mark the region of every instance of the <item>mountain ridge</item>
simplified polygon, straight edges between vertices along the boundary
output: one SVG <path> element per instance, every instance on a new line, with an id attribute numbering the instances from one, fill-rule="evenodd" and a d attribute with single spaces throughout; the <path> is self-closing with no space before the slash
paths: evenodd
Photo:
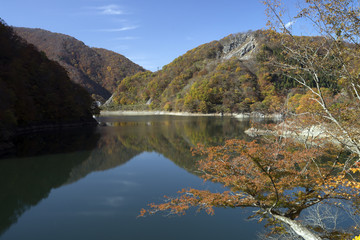
<path id="1" fill-rule="evenodd" d="M 36 48 L 17 35 L 12 28 L 8 26 L 0 18 L 0 110 L 0 149 L 9 146 L 1 143 L 5 142 L 9 142 L 15 132 L 30 131 L 43 128 L 57 128 L 82 124 L 90 124 L 95 125 L 98 123 L 92 118 L 95 108 L 92 108 L 93 101 L 85 89 L 70 80 L 64 68 L 60 66 L 57 62 L 50 60 L 43 52 L 39 52 Z"/>
<path id="2" fill-rule="evenodd" d="M 276 114 L 282 112 L 287 101 L 292 102 L 291 111 L 295 112 L 300 105 L 300 99 L 304 97 L 307 90 L 287 75 L 276 65 L 276 61 L 281 61 L 285 56 L 283 46 L 280 41 L 282 37 L 280 33 L 267 34 L 270 32 L 260 30 L 243 33 L 231 34 L 224 38 L 203 44 L 186 52 L 156 72 L 143 72 L 123 79 L 119 84 L 116 91 L 103 107 L 104 110 L 125 110 L 146 111 L 150 110 L 198 113 L 248 113 L 255 112 L 263 114 Z M 321 78 L 321 87 L 327 88 L 335 96 L 341 88 L 336 80 L 324 74 Z M 320 47 L 325 39 L 317 37 L 305 36 L 294 37 L 300 41 L 311 42 Z"/>
<path id="3" fill-rule="evenodd" d="M 115 89 L 118 81 L 120 81 L 127 76 L 140 72 L 145 71 L 142 67 L 134 63 L 124 56 L 109 50 L 98 48 L 93 48 L 89 47 L 79 40 L 71 36 L 59 33 L 56 33 L 38 28 L 33 28 L 13 27 L 16 33 L 30 43 L 36 46 L 41 51 L 45 52 L 50 59 L 57 62 L 66 69 L 71 80 L 83 86 L 92 96 L 96 100 L 103 102 L 109 98 Z"/>
<path id="4" fill-rule="evenodd" d="M 250 105 L 256 102 L 263 101 L 266 96 L 261 91 L 264 84 L 260 84 L 258 74 L 260 66 L 256 61 L 256 56 L 261 49 L 261 45 L 265 36 L 261 30 L 242 33 L 232 34 L 222 39 L 203 44 L 178 57 L 158 71 L 153 73 L 149 72 L 139 73 L 123 79 L 111 99 L 105 106 L 109 109 L 122 109 L 134 106 L 136 110 L 161 110 L 169 111 L 210 113 L 217 112 L 245 112 L 250 110 Z M 135 107 L 142 105 L 141 109 Z"/>

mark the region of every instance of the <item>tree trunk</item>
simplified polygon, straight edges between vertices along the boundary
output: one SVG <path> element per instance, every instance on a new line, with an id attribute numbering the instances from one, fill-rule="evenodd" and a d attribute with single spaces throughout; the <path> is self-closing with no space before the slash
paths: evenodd
<path id="1" fill-rule="evenodd" d="M 321 238 L 312 232 L 307 228 L 303 226 L 300 222 L 291 219 L 274 213 L 271 213 L 272 216 L 277 219 L 287 224 L 293 231 L 304 239 L 307 240 L 321 240 Z"/>

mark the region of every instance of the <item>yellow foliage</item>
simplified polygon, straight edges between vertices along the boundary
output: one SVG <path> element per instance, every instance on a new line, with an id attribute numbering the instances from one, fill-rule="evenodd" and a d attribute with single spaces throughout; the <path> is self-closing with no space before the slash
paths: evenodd
<path id="1" fill-rule="evenodd" d="M 305 112 L 314 113 L 319 113 L 323 111 L 323 110 L 320 104 L 322 100 L 316 95 L 317 91 L 315 89 L 313 93 L 313 91 L 309 91 L 304 95 L 300 98 L 298 107 L 296 109 L 296 113 L 307 113 Z M 332 97 L 331 91 L 327 89 L 321 89 L 322 93 L 322 99 L 325 101 L 330 98 Z M 301 96 L 297 96 L 298 99 Z"/>
<path id="2" fill-rule="evenodd" d="M 171 111 L 172 109 L 172 107 L 171 102 L 167 102 L 164 107 L 164 110 L 167 111 Z"/>
<path id="3" fill-rule="evenodd" d="M 298 107 L 299 107 L 300 103 L 300 101 L 303 95 L 301 94 L 297 94 L 293 95 L 293 96 L 289 98 L 287 105 L 289 111 L 295 112 Z"/>

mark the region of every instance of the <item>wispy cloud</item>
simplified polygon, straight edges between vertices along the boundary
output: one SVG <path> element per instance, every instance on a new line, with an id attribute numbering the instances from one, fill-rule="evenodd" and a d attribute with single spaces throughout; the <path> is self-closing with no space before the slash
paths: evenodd
<path id="1" fill-rule="evenodd" d="M 118 207 L 122 205 L 125 199 L 124 197 L 120 196 L 114 196 L 116 197 L 112 197 L 106 198 L 104 204 L 111 207 Z"/>
<path id="2" fill-rule="evenodd" d="M 105 29 L 101 29 L 97 31 L 108 32 L 119 32 L 131 30 L 136 29 L 140 26 L 135 26 L 135 25 L 133 26 L 127 26 L 119 28 Z"/>
<path id="3" fill-rule="evenodd" d="M 295 22 L 296 21 L 291 21 L 285 24 L 285 28 L 290 28 Z"/>
<path id="4" fill-rule="evenodd" d="M 126 13 L 120 8 L 120 6 L 114 4 L 110 4 L 112 5 L 109 5 L 97 7 L 93 8 L 99 11 L 99 14 L 108 15 L 121 15 Z"/>

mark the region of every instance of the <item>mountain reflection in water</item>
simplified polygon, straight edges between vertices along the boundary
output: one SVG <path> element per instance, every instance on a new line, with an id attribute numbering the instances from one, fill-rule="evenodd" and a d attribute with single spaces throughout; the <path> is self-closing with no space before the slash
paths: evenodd
<path id="1" fill-rule="evenodd" d="M 143 152 L 157 152 L 189 172 L 195 173 L 197 157 L 192 156 L 190 149 L 200 143 L 210 146 L 222 144 L 226 139 L 247 137 L 243 133 L 249 126 L 249 121 L 241 122 L 232 118 L 202 117 L 187 117 L 149 116 L 143 117 L 99 118 L 99 121 L 106 122 L 106 126 L 95 129 L 53 131 L 21 136 L 16 142 L 16 154 L 0 160 L 0 237 L 30 208 L 39 204 L 41 200 L 48 198 L 50 191 L 65 185 L 74 183 L 95 171 L 103 171 L 117 167 L 127 162 Z"/>
<path id="2" fill-rule="evenodd" d="M 33 206 L 37 205 L 42 199 L 47 198 L 51 189 L 60 187 L 67 182 L 73 169 L 84 161 L 89 158 L 92 149 L 94 149 L 99 139 L 99 134 L 94 132 L 97 129 L 91 128 L 84 128 L 86 129 L 43 132 L 35 134 L 19 136 L 16 140 L 16 153 L 12 156 L 8 156 L 7 159 L 0 159 L 0 235 L 16 222 L 19 217 L 27 210 Z"/>

